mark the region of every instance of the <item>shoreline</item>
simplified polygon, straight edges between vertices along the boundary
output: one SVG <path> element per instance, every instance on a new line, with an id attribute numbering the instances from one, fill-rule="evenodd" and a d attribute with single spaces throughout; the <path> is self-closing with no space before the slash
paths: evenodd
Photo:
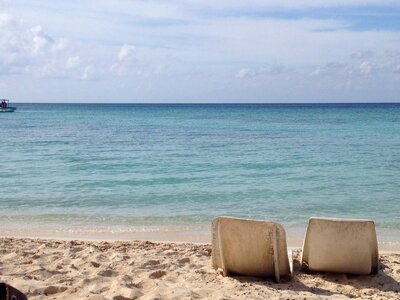
<path id="1" fill-rule="evenodd" d="M 70 240 L 89 241 L 123 242 L 138 241 L 145 241 L 165 243 L 180 243 L 211 244 L 211 227 L 207 227 L 183 228 L 175 226 L 171 227 L 162 227 L 152 228 L 148 227 L 108 226 L 79 226 L 79 225 L 67 227 L 63 226 L 54 227 L 54 226 L 43 225 L 34 227 L 18 226 L 14 227 L 0 226 L 0 238 L 48 239 L 55 240 L 72 241 Z M 395 230 L 387 230 L 377 229 L 378 246 L 380 251 L 387 252 L 400 253 L 400 233 Z M 294 249 L 302 247 L 305 232 L 307 228 L 292 228 L 290 227 L 286 229 L 286 239 L 288 248 Z"/>

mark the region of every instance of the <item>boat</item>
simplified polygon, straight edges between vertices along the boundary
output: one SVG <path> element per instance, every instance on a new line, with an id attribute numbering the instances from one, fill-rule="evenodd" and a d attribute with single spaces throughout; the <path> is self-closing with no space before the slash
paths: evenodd
<path id="1" fill-rule="evenodd" d="M 9 100 L 5 99 L 0 99 L 0 113 L 7 112 L 14 112 L 16 109 L 16 107 L 9 106 Z"/>

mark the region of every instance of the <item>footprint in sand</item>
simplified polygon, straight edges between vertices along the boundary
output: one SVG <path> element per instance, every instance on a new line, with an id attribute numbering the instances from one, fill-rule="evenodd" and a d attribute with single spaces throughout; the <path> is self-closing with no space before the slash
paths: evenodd
<path id="1" fill-rule="evenodd" d="M 95 260 L 100 262 L 104 262 L 108 260 L 107 256 L 103 255 L 104 254 L 100 254 L 95 256 Z"/>
<path id="2" fill-rule="evenodd" d="M 106 300 L 107 298 L 101 295 L 93 295 L 88 298 L 86 299 L 91 300 Z"/>
<path id="3" fill-rule="evenodd" d="M 121 295 L 117 295 L 119 296 L 115 296 L 114 295 L 113 300 L 131 300 L 134 298 L 128 298 Z"/>
<path id="4" fill-rule="evenodd" d="M 166 275 L 167 274 L 166 271 L 160 270 L 153 272 L 149 275 L 149 278 L 153 279 L 157 279 L 162 277 Z"/>
<path id="5" fill-rule="evenodd" d="M 67 290 L 67 287 L 63 286 L 50 286 L 46 288 L 45 288 L 43 292 L 44 292 L 45 295 L 48 295 L 55 294 L 63 292 Z"/>
<path id="6" fill-rule="evenodd" d="M 178 260 L 178 264 L 183 265 L 190 262 L 190 258 L 186 258 L 188 257 L 184 258 Z"/>
<path id="7" fill-rule="evenodd" d="M 164 254 L 167 256 L 173 256 L 178 254 L 178 252 L 174 250 L 170 251 L 169 251 Z"/>
<path id="8" fill-rule="evenodd" d="M 100 264 L 94 261 L 91 261 L 91 265 L 96 268 L 100 267 Z"/>
<path id="9" fill-rule="evenodd" d="M 142 268 L 150 268 L 154 266 L 156 266 L 160 264 L 160 261 L 158 260 L 150 260 L 142 264 Z"/>
<path id="10" fill-rule="evenodd" d="M 33 291 L 32 294 L 35 295 L 47 295 L 45 296 L 61 293 L 67 290 L 68 288 L 64 286 L 49 286 L 47 287 L 38 289 Z"/>
<path id="11" fill-rule="evenodd" d="M 109 268 L 102 270 L 98 272 L 99 277 L 100 276 L 107 277 L 112 277 L 118 274 L 113 270 Z"/>

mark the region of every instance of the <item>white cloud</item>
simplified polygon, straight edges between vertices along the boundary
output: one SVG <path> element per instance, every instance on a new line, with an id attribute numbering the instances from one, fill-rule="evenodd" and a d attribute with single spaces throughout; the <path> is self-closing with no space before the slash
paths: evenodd
<path id="1" fill-rule="evenodd" d="M 76 56 L 72 57 L 68 57 L 66 64 L 66 68 L 68 69 L 72 69 L 76 68 L 80 65 L 81 61 L 79 56 Z"/>
<path id="2" fill-rule="evenodd" d="M 338 62 L 331 62 L 313 69 L 310 73 L 311 76 L 318 77 L 327 77 L 338 80 L 344 79 L 355 78 L 368 75 L 373 79 L 373 76 L 380 77 L 384 77 L 388 80 L 396 80 L 392 73 L 400 73 L 400 57 L 396 53 L 391 51 L 384 54 L 379 55 L 371 51 L 366 50 L 356 55 L 350 55 L 349 59 Z M 368 57 L 368 60 L 361 60 L 361 58 L 365 58 Z"/>
<path id="3" fill-rule="evenodd" d="M 367 59 L 372 57 L 376 55 L 375 54 L 373 51 L 363 50 L 365 51 L 358 50 L 350 55 L 350 58 L 353 59 Z"/>
<path id="4" fill-rule="evenodd" d="M 315 76 L 339 76 L 348 75 L 352 73 L 352 71 L 350 70 L 348 65 L 342 63 L 336 62 L 331 62 L 317 68 L 310 73 L 310 75 Z"/>
<path id="5" fill-rule="evenodd" d="M 119 76 L 119 77 L 134 76 L 146 78 L 153 76 L 159 76 L 169 70 L 169 61 L 171 57 L 169 50 L 153 48 L 138 48 L 132 45 L 124 44 L 119 48 L 117 53 L 109 68 L 112 74 Z"/>
<path id="6" fill-rule="evenodd" d="M 42 27 L 39 25 L 32 27 L 30 30 L 33 36 L 32 39 L 32 54 L 41 54 L 43 50 L 45 52 L 45 48 L 54 45 L 54 40 L 45 33 L 43 31 Z"/>
<path id="7" fill-rule="evenodd" d="M 252 77 L 253 76 L 252 72 L 248 69 L 246 68 L 244 68 L 240 70 L 235 76 L 235 77 L 241 79 L 241 78 L 245 78 Z"/>
<path id="8" fill-rule="evenodd" d="M 41 25 L 36 25 L 32 26 L 19 19 L 14 18 L 12 15 L 4 13 L 0 15 L 0 69 L 4 73 L 13 74 L 30 75 L 36 78 L 51 77 L 64 77 L 79 78 L 79 70 L 75 71 L 80 65 L 81 59 L 76 55 L 72 55 L 74 50 L 67 38 L 54 38 L 49 35 Z"/>
<path id="9" fill-rule="evenodd" d="M 373 68 L 373 67 L 371 63 L 367 61 L 363 61 L 360 65 L 359 67 L 360 71 L 360 74 L 365 75 L 370 74 Z"/>
<path id="10" fill-rule="evenodd" d="M 94 66 L 93 65 L 89 65 L 85 67 L 81 76 L 82 81 L 83 80 L 87 80 L 92 79 L 95 74 L 95 70 L 96 70 Z"/>
<path id="11" fill-rule="evenodd" d="M 129 60 L 134 58 L 135 52 L 135 47 L 133 46 L 127 45 L 123 45 L 120 50 L 117 57 L 119 61 L 124 61 Z"/>
<path id="12" fill-rule="evenodd" d="M 110 70 L 115 74 L 119 76 L 123 76 L 127 75 L 131 73 L 136 69 L 134 64 L 137 61 L 136 56 L 136 50 L 134 46 L 124 44 L 119 50 L 116 58 L 116 62 L 111 65 Z"/>
<path id="13" fill-rule="evenodd" d="M 236 73 L 235 77 L 240 79 L 243 78 L 249 78 L 258 76 L 273 75 L 277 75 L 285 73 L 289 71 L 289 70 L 281 65 L 275 64 L 264 64 L 264 65 L 257 69 L 253 70 L 246 68 L 241 69 L 240 71 Z"/>

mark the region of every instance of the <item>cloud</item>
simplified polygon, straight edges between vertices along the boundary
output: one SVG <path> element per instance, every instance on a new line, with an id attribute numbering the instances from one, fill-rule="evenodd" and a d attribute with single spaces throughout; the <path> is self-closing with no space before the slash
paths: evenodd
<path id="1" fill-rule="evenodd" d="M 54 38 L 47 34 L 41 25 L 36 25 L 32 26 L 19 19 L 17 19 L 9 14 L 2 13 L 0 16 L 0 69 L 6 74 L 11 74 L 30 75 L 37 78 L 51 77 L 60 78 L 64 77 L 79 78 L 80 70 L 76 70 L 80 67 L 81 60 L 78 55 L 71 56 L 74 51 L 69 40 L 63 37 L 59 38 Z"/>
<path id="2" fill-rule="evenodd" d="M 135 52 L 135 47 L 133 46 L 127 45 L 123 45 L 120 50 L 117 57 L 119 61 L 124 61 L 131 60 L 134 58 Z"/>
<path id="3" fill-rule="evenodd" d="M 363 61 L 359 64 L 352 62 L 332 62 L 325 65 L 317 68 L 310 73 L 311 76 L 322 77 L 320 76 L 329 77 L 337 77 L 348 78 L 354 76 L 363 75 L 367 75 L 372 72 L 374 68 L 374 64 L 368 61 Z"/>
<path id="4" fill-rule="evenodd" d="M 28 27 L 19 20 L 14 19 L 11 15 L 1 14 L 0 17 L 1 30 L 0 41 L 0 64 L 16 71 L 23 72 L 26 68 L 43 62 L 44 57 L 48 57 L 50 49 L 50 45 L 55 42 L 43 32 L 41 26 Z"/>
<path id="5" fill-rule="evenodd" d="M 253 77 L 253 72 L 246 68 L 244 68 L 240 70 L 235 76 L 235 77 L 240 79 L 243 78 Z"/>
<path id="6" fill-rule="evenodd" d="M 72 57 L 68 57 L 66 64 L 66 68 L 69 69 L 73 69 L 79 67 L 81 63 L 80 57 L 78 56 L 74 56 Z"/>
<path id="7" fill-rule="evenodd" d="M 162 75 L 169 69 L 169 64 L 171 56 L 168 50 L 155 48 L 138 48 L 132 45 L 124 44 L 119 48 L 109 69 L 111 73 L 120 77 L 128 77 L 133 76 L 145 78 Z"/>
<path id="8" fill-rule="evenodd" d="M 89 65 L 85 67 L 82 73 L 81 78 L 83 80 L 85 80 L 92 79 L 96 69 L 95 68 L 93 65 Z"/>
<path id="9" fill-rule="evenodd" d="M 400 61 L 400 50 L 389 50 L 391 51 L 386 51 L 386 57 L 390 59 L 399 59 Z"/>
<path id="10" fill-rule="evenodd" d="M 360 51 L 353 52 L 350 56 L 351 59 L 367 59 L 372 57 L 376 55 L 375 54 L 373 51 L 363 50 L 365 51 L 358 50 Z"/>
<path id="11" fill-rule="evenodd" d="M 235 77 L 240 79 L 243 78 L 249 78 L 262 76 L 271 75 L 277 75 L 289 72 L 289 69 L 281 65 L 277 64 L 265 64 L 263 65 L 257 69 L 253 70 L 246 68 L 241 69 L 240 71 L 236 73 Z"/>
<path id="12" fill-rule="evenodd" d="M 349 59 L 336 62 L 331 62 L 313 69 L 309 75 L 316 77 L 326 77 L 340 79 L 356 78 L 361 76 L 386 76 L 387 81 L 389 78 L 395 79 L 395 77 L 391 77 L 391 74 L 396 74 L 400 72 L 400 52 L 394 51 L 389 51 L 379 55 L 374 52 L 369 50 L 354 52 L 356 53 L 350 54 Z"/>
<path id="13" fill-rule="evenodd" d="M 46 50 L 46 48 L 53 46 L 55 44 L 53 39 L 45 33 L 40 25 L 39 25 L 32 27 L 30 30 L 33 36 L 32 39 L 32 54 L 40 54 Z"/>
<path id="14" fill-rule="evenodd" d="M 365 75 L 370 74 L 373 68 L 373 66 L 370 62 L 366 61 L 364 61 L 360 64 L 359 68 L 360 72 L 360 74 Z"/>
<path id="15" fill-rule="evenodd" d="M 399 74 L 400 72 L 400 51 L 394 50 L 396 51 L 391 50 L 393 51 L 387 51 L 385 56 L 386 60 L 386 63 L 384 64 L 384 68 L 385 67 L 395 74 Z"/>
<path id="16" fill-rule="evenodd" d="M 135 71 L 137 71 L 135 64 L 137 62 L 136 55 L 136 50 L 134 46 L 124 44 L 126 45 L 122 45 L 118 52 L 116 56 L 116 62 L 110 66 L 110 71 L 119 76 L 124 76 L 129 74 Z"/>

